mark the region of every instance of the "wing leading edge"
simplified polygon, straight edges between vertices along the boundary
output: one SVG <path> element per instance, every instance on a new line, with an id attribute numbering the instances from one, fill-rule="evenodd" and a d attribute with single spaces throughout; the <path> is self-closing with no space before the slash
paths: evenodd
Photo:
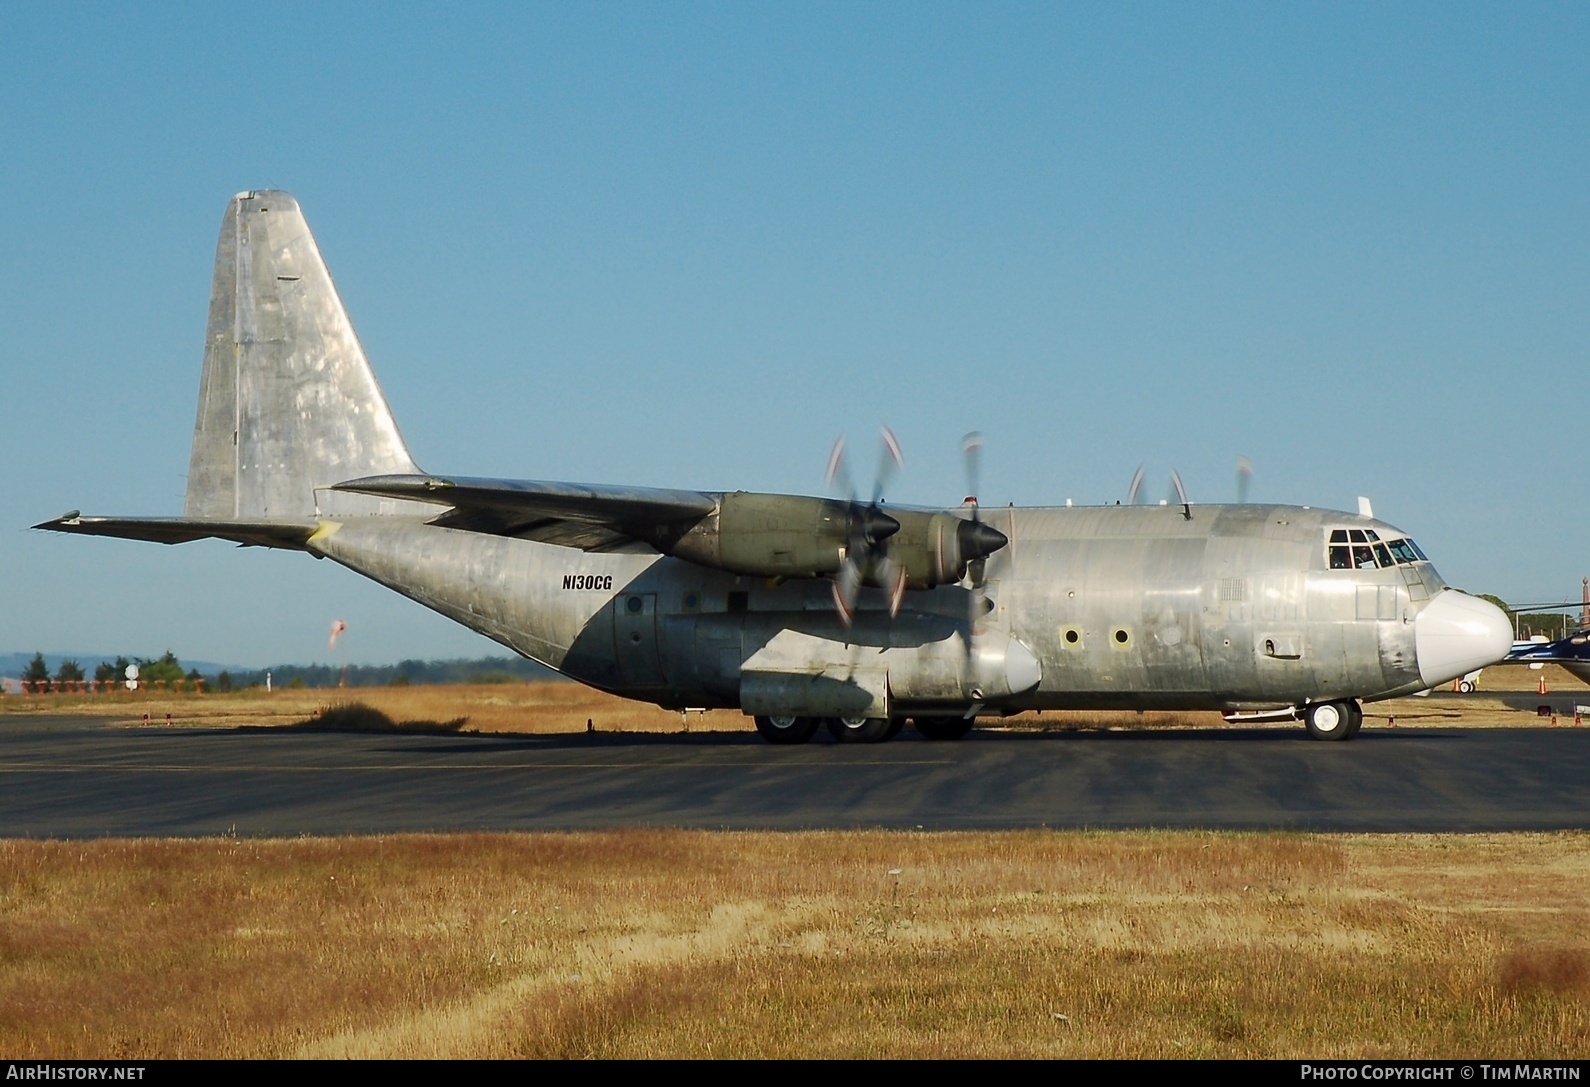
<path id="1" fill-rule="evenodd" d="M 698 491 L 551 482 L 402 474 L 367 477 L 336 484 L 334 490 L 450 507 L 430 523 L 443 527 L 536 540 L 591 551 L 612 551 L 638 546 L 665 551 L 718 508 L 718 496 Z"/>

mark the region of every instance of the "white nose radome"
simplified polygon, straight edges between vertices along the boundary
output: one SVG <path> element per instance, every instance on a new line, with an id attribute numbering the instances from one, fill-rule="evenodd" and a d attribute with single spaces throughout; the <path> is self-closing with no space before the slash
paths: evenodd
<path id="1" fill-rule="evenodd" d="M 1503 659 L 1511 649 L 1513 632 L 1505 612 L 1488 602 L 1451 589 L 1438 594 L 1418 615 L 1415 621 L 1415 650 L 1421 682 L 1432 687 Z"/>

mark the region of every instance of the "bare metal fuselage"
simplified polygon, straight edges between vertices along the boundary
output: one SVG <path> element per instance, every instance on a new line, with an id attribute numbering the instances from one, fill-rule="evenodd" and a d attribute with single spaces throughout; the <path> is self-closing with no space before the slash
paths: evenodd
<path id="1" fill-rule="evenodd" d="M 485 536 L 389 517 L 326 522 L 308 547 L 584 683 L 672 708 L 744 706 L 748 711 L 886 716 L 984 706 L 995 712 L 1039 708 L 1259 709 L 1346 698 L 1379 699 L 1424 688 L 1415 654 L 1415 616 L 1444 586 L 1429 562 L 1375 570 L 1328 570 L 1324 537 L 1330 528 L 1350 525 L 1400 536 L 1391 526 L 1352 514 L 1304 508 L 1243 505 L 1178 507 L 1087 507 L 992 510 L 989 520 L 1012 540 L 986 564 L 989 613 L 979 625 L 969 667 L 965 642 L 968 589 L 955 585 L 909 594 L 904 611 L 891 619 L 880 593 L 870 593 L 848 629 L 836 616 L 827 580 L 772 581 L 734 576 L 654 553 L 589 553 L 527 540 Z"/>
<path id="2" fill-rule="evenodd" d="M 38 526 L 53 531 L 175 543 L 208 538 L 304 550 L 339 562 L 577 680 L 668 707 L 742 707 L 776 743 L 819 718 L 875 739 L 910 715 L 924 735 L 979 714 L 1037 708 L 1302 709 L 1312 735 L 1349 738 L 1362 718 L 1356 703 L 1423 689 L 1506 656 L 1512 640 L 1505 614 L 1487 603 L 1446 588 L 1415 546 L 1372 517 L 1296 507 L 1187 505 L 997 510 L 978 523 L 968 510 L 924 511 L 804 497 L 437 476 L 421 472 L 409 454 L 298 203 L 287 192 L 239 192 L 226 207 L 218 243 L 187 492 L 182 517 L 83 517 L 76 511 Z M 890 585 L 901 610 L 891 617 L 882 589 L 862 589 L 850 623 L 850 593 L 861 584 Z"/>

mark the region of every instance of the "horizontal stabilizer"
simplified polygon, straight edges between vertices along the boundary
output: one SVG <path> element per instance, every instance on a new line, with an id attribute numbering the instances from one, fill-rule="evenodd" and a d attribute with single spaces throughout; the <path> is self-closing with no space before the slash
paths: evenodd
<path id="1" fill-rule="evenodd" d="M 445 527 L 531 539 L 589 550 L 612 550 L 634 542 L 651 546 L 670 545 L 718 508 L 716 495 L 686 490 L 404 474 L 368 477 L 339 483 L 331 490 L 429 503 L 451 508 L 431 523 Z"/>
<path id="2" fill-rule="evenodd" d="M 232 521 L 186 518 L 136 518 L 84 517 L 75 512 L 38 524 L 34 528 L 76 534 L 104 536 L 170 544 L 175 544 L 210 538 L 226 540 L 245 546 L 258 546 L 302 550 L 317 526 L 316 521 Z"/>

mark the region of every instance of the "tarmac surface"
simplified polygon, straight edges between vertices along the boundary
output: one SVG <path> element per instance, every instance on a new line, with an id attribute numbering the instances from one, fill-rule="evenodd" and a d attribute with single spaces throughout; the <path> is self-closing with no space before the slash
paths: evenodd
<path id="1" fill-rule="evenodd" d="M 962 742 L 930 743 L 908 731 L 887 744 L 842 746 L 821 739 L 800 747 L 774 747 L 752 734 L 542 736 L 334 733 L 310 731 L 108 727 L 96 718 L 0 716 L 0 837 L 191 836 L 280 836 L 490 829 L 566 829 L 648 825 L 721 828 L 918 827 L 932 828 L 1109 827 L 1281 828 L 1353 831 L 1471 831 L 1590 828 L 1590 728 L 1368 728 L 1347 744 L 1309 741 L 1300 727 L 1029 734 L 980 730 Z"/>

